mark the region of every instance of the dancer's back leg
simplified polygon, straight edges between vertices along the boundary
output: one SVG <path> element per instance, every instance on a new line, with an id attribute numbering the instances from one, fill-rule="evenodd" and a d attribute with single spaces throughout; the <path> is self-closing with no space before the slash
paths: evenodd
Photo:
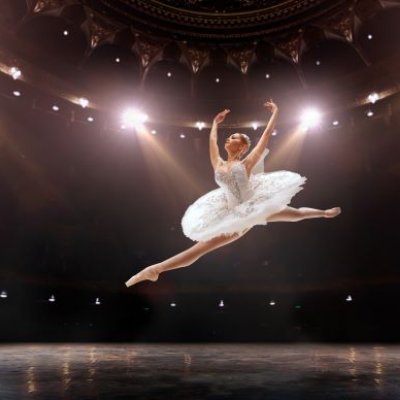
<path id="1" fill-rule="evenodd" d="M 318 218 L 333 218 L 341 213 L 341 207 L 336 207 L 325 210 L 318 209 L 305 207 L 297 208 L 286 206 L 283 210 L 277 213 L 272 215 L 267 218 L 267 222 L 297 222 L 305 219 Z"/>
<path id="2" fill-rule="evenodd" d="M 162 262 L 150 266 L 141 271 L 128 280 L 125 284 L 129 287 L 143 280 L 147 280 L 156 281 L 160 273 L 170 270 L 185 267 L 190 265 L 204 255 L 223 246 L 235 241 L 244 235 L 249 230 L 247 230 L 240 234 L 236 233 L 231 235 L 224 235 L 216 237 L 208 241 L 198 242 L 189 248 Z"/>

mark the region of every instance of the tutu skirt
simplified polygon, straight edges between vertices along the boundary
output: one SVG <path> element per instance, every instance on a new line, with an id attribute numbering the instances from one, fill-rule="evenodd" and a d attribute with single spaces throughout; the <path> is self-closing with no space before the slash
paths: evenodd
<path id="1" fill-rule="evenodd" d="M 246 200 L 233 206 L 229 206 L 226 194 L 222 188 L 218 188 L 203 195 L 187 208 L 181 222 L 183 234 L 194 241 L 206 241 L 223 234 L 241 233 L 256 225 L 267 225 L 268 217 L 284 209 L 295 195 L 303 189 L 302 185 L 306 182 L 307 178 L 290 171 L 281 170 L 268 173 L 258 173 L 250 176 L 249 182 L 252 195 Z"/>

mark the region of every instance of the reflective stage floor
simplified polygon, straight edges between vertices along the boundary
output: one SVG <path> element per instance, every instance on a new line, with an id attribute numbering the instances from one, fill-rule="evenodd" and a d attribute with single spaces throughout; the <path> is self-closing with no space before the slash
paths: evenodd
<path id="1" fill-rule="evenodd" d="M 364 399 L 400 399 L 400 346 L 389 345 L 257 344 L 97 344 L 0 344 L 0 400 L 47 399 L 87 400 L 92 399 L 114 399 L 118 400 L 137 399 L 153 400 L 162 399 L 180 400 L 203 399 L 231 399 L 235 400 L 270 399 L 282 400 L 301 399 Z"/>

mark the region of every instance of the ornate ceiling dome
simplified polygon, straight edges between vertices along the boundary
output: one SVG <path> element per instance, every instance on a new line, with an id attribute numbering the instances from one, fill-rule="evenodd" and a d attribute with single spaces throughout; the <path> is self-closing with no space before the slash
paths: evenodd
<path id="1" fill-rule="evenodd" d="M 349 0 L 237 0 L 230 1 L 190 0 L 165 0 L 161 1 L 153 0 L 84 0 L 85 4 L 104 15 L 108 15 L 125 24 L 130 24 L 133 30 L 138 30 L 155 33 L 165 36 L 189 40 L 218 41 L 228 42 L 246 39 L 259 38 L 268 34 L 282 32 L 297 28 L 305 24 L 320 18 L 325 15 L 331 15 L 350 6 Z"/>

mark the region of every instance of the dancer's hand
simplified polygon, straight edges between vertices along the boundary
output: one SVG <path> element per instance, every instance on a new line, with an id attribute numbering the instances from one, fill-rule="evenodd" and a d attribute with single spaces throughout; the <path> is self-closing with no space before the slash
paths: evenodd
<path id="1" fill-rule="evenodd" d="M 269 111 L 273 113 L 277 111 L 278 110 L 278 106 L 273 102 L 272 98 L 270 99 L 266 102 L 265 101 L 264 105 Z"/>
<path id="2" fill-rule="evenodd" d="M 225 109 L 225 110 L 217 114 L 214 118 L 214 122 L 217 124 L 219 124 L 223 122 L 226 116 L 230 111 L 229 109 Z"/>

